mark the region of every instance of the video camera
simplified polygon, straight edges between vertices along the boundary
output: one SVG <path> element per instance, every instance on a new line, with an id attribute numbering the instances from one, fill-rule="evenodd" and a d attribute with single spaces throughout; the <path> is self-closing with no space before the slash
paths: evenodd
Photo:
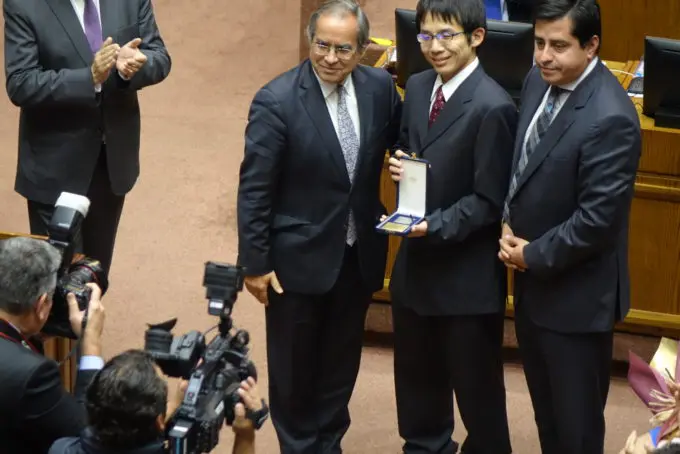
<path id="1" fill-rule="evenodd" d="M 71 292 L 75 295 L 80 311 L 87 310 L 89 302 L 91 291 L 85 284 L 90 283 L 96 283 L 101 289 L 102 295 L 106 293 L 108 283 L 106 275 L 99 261 L 91 258 L 84 257 L 74 262 L 74 255 L 82 224 L 89 210 L 90 202 L 88 198 L 77 194 L 62 192 L 55 205 L 55 209 L 47 227 L 48 233 L 47 241 L 61 252 L 62 259 L 58 272 L 56 290 L 53 297 L 53 303 L 51 313 L 41 332 L 46 335 L 75 339 L 79 337 L 73 332 L 69 318 L 69 311 L 66 295 Z M 83 318 L 83 327 L 86 322 L 87 316 Z"/>
<path id="2" fill-rule="evenodd" d="M 210 452 L 218 443 L 220 430 L 223 423 L 230 425 L 234 422 L 234 406 L 241 401 L 238 391 L 241 382 L 249 377 L 258 378 L 255 366 L 248 358 L 249 333 L 244 330 L 237 330 L 232 334 L 233 323 L 231 315 L 238 293 L 243 289 L 243 270 L 237 266 L 213 262 L 206 262 L 203 283 L 208 301 L 208 314 L 220 317 L 219 332 L 206 347 L 204 334 L 194 330 L 177 337 L 170 334 L 178 319 L 150 326 L 145 333 L 145 349 L 154 359 L 166 375 L 188 379 L 189 383 L 182 403 L 166 426 L 170 452 L 174 454 L 194 454 Z M 246 413 L 257 429 L 261 428 L 268 415 L 266 404 L 261 411 Z"/>

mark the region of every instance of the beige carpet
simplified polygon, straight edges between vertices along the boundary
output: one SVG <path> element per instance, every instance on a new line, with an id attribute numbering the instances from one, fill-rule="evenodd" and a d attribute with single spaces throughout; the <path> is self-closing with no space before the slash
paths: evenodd
<path id="1" fill-rule="evenodd" d="M 234 261 L 236 248 L 234 202 L 248 105 L 255 90 L 272 77 L 296 63 L 299 5 L 293 0 L 255 0 L 248 2 L 155 0 L 157 19 L 174 62 L 170 78 L 162 84 L 141 93 L 143 116 L 142 151 L 142 176 L 125 205 L 111 277 L 113 286 L 107 296 L 106 355 L 112 355 L 124 349 L 142 346 L 145 324 L 179 316 L 179 331 L 208 328 L 215 320 L 208 316 L 201 280 L 205 260 Z M 354 422 L 343 444 L 347 453 L 398 453 L 400 446 L 396 425 L 391 350 L 366 347 L 356 390 L 351 406 Z M 13 192 L 18 110 L 0 95 L 0 230 L 27 231 L 28 225 L 24 200 Z M 515 453 L 538 453 L 538 446 L 532 411 L 522 371 L 514 366 L 507 366 L 508 409 Z M 607 453 L 617 453 L 631 429 L 646 429 L 648 414 L 622 381 L 613 381 L 608 411 Z M 243 294 L 236 307 L 235 322 L 251 332 L 252 356 L 265 377 L 264 322 L 262 309 L 249 295 Z M 391 37 L 394 6 L 413 7 L 414 1 L 369 2 L 367 9 L 376 36 Z M 270 422 L 258 435 L 258 453 L 277 453 L 277 443 Z M 230 453 L 231 432 L 224 431 L 222 446 L 215 452 Z M 459 426 L 455 431 L 459 437 L 464 430 Z"/>

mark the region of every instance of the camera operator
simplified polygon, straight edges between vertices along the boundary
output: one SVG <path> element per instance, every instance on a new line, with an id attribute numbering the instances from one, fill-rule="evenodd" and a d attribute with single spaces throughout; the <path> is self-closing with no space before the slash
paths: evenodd
<path id="1" fill-rule="evenodd" d="M 49 316 L 57 283 L 57 273 L 61 260 L 59 251 L 45 241 L 23 237 L 18 237 L 0 241 L 0 365 L 0 451 L 11 453 L 44 454 L 56 439 L 78 434 L 86 424 L 85 409 L 83 405 L 85 389 L 94 375 L 103 365 L 101 354 L 101 337 L 104 320 L 104 310 L 100 301 L 101 292 L 97 286 L 88 284 L 92 290 L 88 311 L 88 321 L 83 333 L 82 324 L 84 312 L 80 312 L 73 294 L 68 296 L 70 322 L 74 331 L 82 340 L 80 370 L 77 375 L 74 396 L 67 393 L 60 379 L 58 364 L 43 356 L 42 342 L 39 335 Z"/>
<path id="2" fill-rule="evenodd" d="M 182 380 L 174 392 L 168 393 L 168 385 L 161 371 L 149 353 L 139 350 L 130 350 L 113 357 L 94 378 L 87 392 L 86 406 L 89 424 L 80 437 L 59 439 L 50 449 L 49 454 L 160 454 L 166 452 L 164 440 L 165 425 L 183 400 L 187 382 Z M 244 404 L 237 404 L 233 428 L 236 435 L 233 454 L 254 454 L 254 429 L 250 420 L 246 418 Z M 239 393 L 249 410 L 258 411 L 262 405 L 255 381 L 251 378 L 241 384 Z"/>

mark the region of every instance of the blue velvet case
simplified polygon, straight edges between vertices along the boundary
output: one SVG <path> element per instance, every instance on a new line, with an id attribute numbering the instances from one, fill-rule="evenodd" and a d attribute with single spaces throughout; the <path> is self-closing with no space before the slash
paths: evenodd
<path id="1" fill-rule="evenodd" d="M 410 157 L 402 157 L 401 160 L 404 171 L 402 175 L 402 179 L 398 182 L 397 193 L 397 210 L 376 226 L 376 230 L 382 233 L 401 236 L 405 236 L 409 234 L 413 226 L 424 220 L 426 208 L 426 199 L 427 177 L 429 162 L 422 159 Z"/>

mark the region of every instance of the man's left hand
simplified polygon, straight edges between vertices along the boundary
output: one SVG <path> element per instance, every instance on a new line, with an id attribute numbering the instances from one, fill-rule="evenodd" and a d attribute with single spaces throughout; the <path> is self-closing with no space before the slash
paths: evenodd
<path id="1" fill-rule="evenodd" d="M 141 38 L 135 38 L 120 48 L 116 63 L 116 68 L 122 76 L 128 79 L 132 78 L 143 66 L 147 61 L 147 56 L 138 48 L 142 41 Z"/>
<path id="2" fill-rule="evenodd" d="M 516 266 L 519 271 L 523 271 L 527 269 L 527 266 L 525 261 L 523 252 L 524 248 L 529 242 L 513 235 L 505 235 L 499 240 L 500 246 L 500 250 L 499 254 L 503 260 Z"/>
<path id="3" fill-rule="evenodd" d="M 407 236 L 413 238 L 426 236 L 428 228 L 428 224 L 427 221 L 422 221 L 411 228 L 411 232 Z"/>

